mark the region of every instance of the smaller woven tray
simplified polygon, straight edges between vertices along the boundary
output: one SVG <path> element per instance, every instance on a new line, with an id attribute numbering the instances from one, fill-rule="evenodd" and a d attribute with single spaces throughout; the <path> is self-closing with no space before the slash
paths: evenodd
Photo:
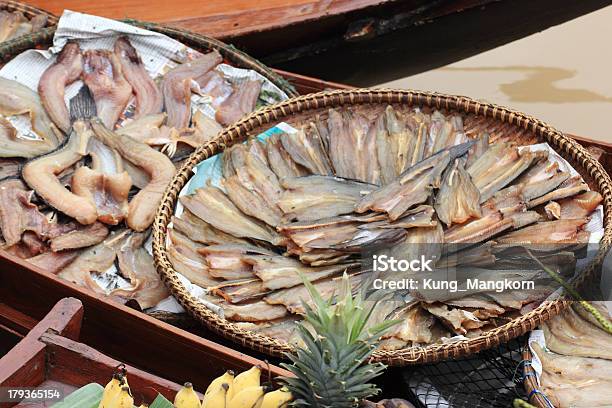
<path id="1" fill-rule="evenodd" d="M 192 168 L 202 161 L 219 153 L 232 145 L 253 137 L 280 122 L 296 123 L 318 114 L 324 114 L 330 108 L 350 106 L 362 109 L 390 104 L 403 107 L 418 107 L 438 109 L 446 113 L 458 113 L 463 114 L 467 133 L 469 128 L 489 132 L 493 141 L 496 137 L 512 135 L 518 143 L 527 144 L 545 141 L 574 166 L 591 186 L 602 194 L 605 212 L 604 223 L 605 231 L 596 260 L 579 276 L 578 284 L 594 274 L 604 257 L 612 239 L 612 182 L 602 166 L 583 147 L 543 122 L 519 112 L 463 97 L 416 91 L 355 89 L 317 93 L 288 100 L 279 104 L 261 109 L 225 130 L 214 140 L 196 149 L 175 176 L 171 184 L 166 191 L 153 225 L 153 254 L 158 272 L 177 300 L 197 319 L 214 331 L 242 345 L 273 356 L 281 356 L 286 352 L 292 351 L 292 346 L 284 342 L 245 330 L 215 314 L 189 293 L 180 281 L 177 273 L 170 262 L 166 250 L 166 232 L 180 192 L 192 175 Z M 542 304 L 534 310 L 499 327 L 488 331 L 475 338 L 444 344 L 435 344 L 392 351 L 376 351 L 372 359 L 392 365 L 422 364 L 464 356 L 499 345 L 532 330 L 542 322 L 553 317 L 567 306 L 562 298 Z"/>
<path id="2" fill-rule="evenodd" d="M 42 9 L 20 2 L 9 0 L 0 0 L 0 10 L 5 10 L 13 12 L 21 12 L 29 19 L 30 19 L 37 15 L 43 15 L 47 16 L 47 22 L 46 27 L 52 27 L 57 25 L 59 18 L 53 14 Z M 4 42 L 3 45 L 10 42 L 22 39 L 22 37 L 28 37 L 36 34 L 37 33 L 32 33 Z"/>

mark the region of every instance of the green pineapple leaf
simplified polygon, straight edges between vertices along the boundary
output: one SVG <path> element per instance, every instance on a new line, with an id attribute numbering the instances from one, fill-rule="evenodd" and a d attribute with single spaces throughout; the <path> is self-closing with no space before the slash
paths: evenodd
<path id="1" fill-rule="evenodd" d="M 340 282 L 338 293 L 325 300 L 318 292 L 315 286 L 306 279 L 304 275 L 300 275 L 311 297 L 311 302 L 303 302 L 305 313 L 304 320 L 298 326 L 298 332 L 305 346 L 286 356 L 292 364 L 280 364 L 296 377 L 282 379 L 294 396 L 293 407 L 347 408 L 358 406 L 359 401 L 377 394 L 381 391 L 370 381 L 379 376 L 386 368 L 385 364 L 368 362 L 369 358 L 375 350 L 381 335 L 399 321 L 386 321 L 366 328 L 376 302 L 366 304 L 362 291 L 354 296 L 349 276 L 345 273 Z"/>

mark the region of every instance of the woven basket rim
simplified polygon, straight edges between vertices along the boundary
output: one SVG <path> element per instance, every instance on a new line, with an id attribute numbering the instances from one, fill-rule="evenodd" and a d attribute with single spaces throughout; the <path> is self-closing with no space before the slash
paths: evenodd
<path id="1" fill-rule="evenodd" d="M 162 202 L 157 211 L 153 227 L 153 255 L 158 272 L 172 293 L 191 315 L 214 331 L 244 346 L 275 356 L 281 356 L 293 350 L 291 346 L 278 340 L 245 330 L 222 318 L 206 308 L 186 290 L 178 278 L 176 272 L 169 261 L 166 250 L 166 233 L 169 220 L 174 213 L 175 203 L 182 188 L 191 177 L 191 169 L 202 160 L 216 154 L 259 127 L 278 121 L 283 117 L 312 109 L 346 105 L 404 103 L 408 105 L 426 105 L 433 108 L 458 111 L 465 114 L 471 113 L 508 123 L 533 132 L 538 138 L 546 140 L 556 151 L 562 151 L 579 163 L 592 177 L 604 199 L 604 234 L 597 257 L 589 269 L 581 274 L 582 279 L 589 275 L 602 260 L 612 239 L 612 182 L 602 166 L 581 146 L 544 122 L 519 112 L 493 104 L 481 102 L 467 97 L 412 90 L 371 89 L 352 89 L 346 90 L 327 91 L 302 96 L 260 109 L 226 129 L 212 141 L 197 148 L 179 170 L 165 192 Z M 402 350 L 388 351 L 376 350 L 372 359 L 392 365 L 402 365 L 428 363 L 468 355 L 500 344 L 525 333 L 557 314 L 565 307 L 564 298 L 545 302 L 532 311 L 497 328 L 490 330 L 475 338 L 449 343 L 407 348 Z"/>
<path id="2" fill-rule="evenodd" d="M 531 364 L 533 357 L 533 355 L 529 347 L 529 337 L 525 343 L 522 353 L 522 362 L 523 385 L 527 394 L 529 403 L 539 408 L 550 408 L 545 399 L 542 395 L 543 395 L 537 382 L 536 373 Z"/>

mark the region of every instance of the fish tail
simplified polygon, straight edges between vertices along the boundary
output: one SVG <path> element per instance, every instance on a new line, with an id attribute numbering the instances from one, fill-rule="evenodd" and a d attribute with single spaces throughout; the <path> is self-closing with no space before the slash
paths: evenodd
<path id="1" fill-rule="evenodd" d="M 94 99 L 90 91 L 88 86 L 84 85 L 77 94 L 70 101 L 70 116 L 71 124 L 78 120 L 93 118 L 97 115 L 96 107 Z"/>

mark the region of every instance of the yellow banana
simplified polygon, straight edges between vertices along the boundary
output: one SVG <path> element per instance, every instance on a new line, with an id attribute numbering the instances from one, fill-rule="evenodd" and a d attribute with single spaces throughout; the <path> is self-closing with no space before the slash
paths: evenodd
<path id="1" fill-rule="evenodd" d="M 147 404 L 143 403 L 138 407 L 141 408 L 147 408 L 150 406 Z"/>
<path id="2" fill-rule="evenodd" d="M 252 408 L 256 407 L 258 403 L 263 397 L 265 393 L 265 387 L 259 386 L 253 386 L 251 387 L 245 388 L 232 397 L 232 398 L 227 405 L 227 408 Z"/>
<path id="3" fill-rule="evenodd" d="M 291 393 L 285 386 L 275 391 L 269 392 L 265 394 L 262 401 L 261 408 L 277 408 L 286 407 L 288 403 L 294 399 Z"/>
<path id="4" fill-rule="evenodd" d="M 120 378 L 118 374 L 113 374 L 112 378 L 106 385 L 103 392 L 102 398 L 99 404 L 98 408 L 108 408 L 113 399 L 119 394 L 121 390 L 121 386 L 119 378 Z"/>
<path id="5" fill-rule="evenodd" d="M 109 408 L 133 408 L 133 404 L 134 402 L 133 398 L 130 393 L 128 386 L 123 386 L 120 392 L 113 400 L 109 406 Z"/>
<path id="6" fill-rule="evenodd" d="M 261 370 L 259 366 L 253 366 L 252 368 L 246 371 L 241 373 L 236 376 L 228 391 L 228 401 L 231 401 L 238 393 L 247 388 L 259 386 L 260 382 Z"/>
<path id="7" fill-rule="evenodd" d="M 206 396 L 213 392 L 218 391 L 222 384 L 228 384 L 230 387 L 234 380 L 234 371 L 228 370 L 222 375 L 213 380 L 210 384 L 205 392 L 204 397 L 204 401 L 206 398 Z"/>
<path id="8" fill-rule="evenodd" d="M 210 392 L 204 398 L 202 402 L 202 408 L 227 408 L 227 403 L 226 399 L 229 386 L 227 383 L 222 383 L 217 389 Z"/>
<path id="9" fill-rule="evenodd" d="M 187 382 L 177 393 L 174 400 L 174 406 L 177 408 L 201 408 L 199 396 L 195 392 L 191 383 Z"/>

